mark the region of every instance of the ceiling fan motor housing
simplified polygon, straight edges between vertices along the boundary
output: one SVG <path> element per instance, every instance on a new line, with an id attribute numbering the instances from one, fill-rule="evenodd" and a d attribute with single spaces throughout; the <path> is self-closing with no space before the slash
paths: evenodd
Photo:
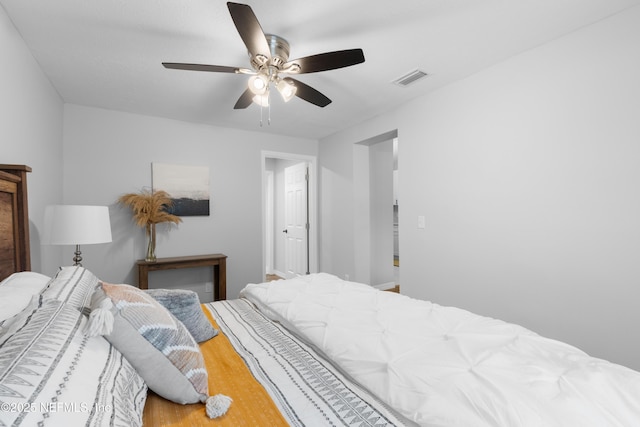
<path id="1" fill-rule="evenodd" d="M 265 37 L 269 46 L 271 56 L 270 60 L 259 54 L 254 56 L 249 51 L 250 60 L 253 67 L 257 72 L 266 67 L 270 68 L 273 67 L 278 71 L 282 71 L 283 67 L 288 61 L 290 53 L 290 46 L 287 40 L 279 36 L 271 34 L 265 34 Z"/>

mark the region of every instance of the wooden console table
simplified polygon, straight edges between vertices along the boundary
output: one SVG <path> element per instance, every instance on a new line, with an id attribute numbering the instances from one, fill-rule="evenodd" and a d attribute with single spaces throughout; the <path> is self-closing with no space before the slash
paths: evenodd
<path id="1" fill-rule="evenodd" d="M 179 257 L 159 258 L 154 262 L 150 262 L 143 260 L 137 260 L 138 274 L 138 287 L 141 289 L 148 289 L 148 275 L 149 271 L 204 267 L 212 266 L 213 270 L 213 278 L 214 300 L 226 300 L 226 260 L 227 256 L 223 254 L 210 254 L 208 255 L 185 256 Z"/>

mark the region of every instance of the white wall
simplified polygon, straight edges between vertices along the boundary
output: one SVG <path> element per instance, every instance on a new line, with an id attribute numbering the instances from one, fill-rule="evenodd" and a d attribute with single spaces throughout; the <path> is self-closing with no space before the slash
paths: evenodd
<path id="1" fill-rule="evenodd" d="M 145 231 L 132 225 L 130 211 L 114 203 L 120 195 L 151 186 L 151 162 L 204 166 L 210 167 L 211 216 L 207 217 L 183 217 L 183 222 L 176 228 L 159 227 L 156 255 L 160 257 L 214 253 L 227 254 L 227 296 L 234 299 L 246 283 L 265 281 L 262 266 L 262 198 L 261 155 L 263 150 L 309 155 L 317 155 L 317 141 L 221 128 L 66 104 L 64 119 L 64 202 L 70 204 L 109 204 L 114 242 L 109 244 L 83 246 L 84 265 L 104 280 L 137 284 L 136 260 L 145 257 Z M 207 269 L 151 272 L 149 286 L 193 288 L 200 293 L 201 299 L 206 300 L 202 293 L 210 274 Z M 65 257 L 72 258 L 72 248 L 68 248 Z"/>
<path id="2" fill-rule="evenodd" d="M 640 8 L 636 7 L 493 67 L 375 119 L 320 141 L 321 187 L 321 269 L 341 275 L 355 272 L 353 224 L 345 223 L 353 211 L 352 143 L 397 129 L 399 141 L 399 196 L 402 200 L 400 242 L 403 293 L 522 324 L 542 334 L 571 343 L 593 354 L 640 370 L 640 342 L 629 333 L 640 323 L 640 261 L 640 142 L 640 57 L 636 46 L 640 36 Z M 418 214 L 427 217 L 427 228 L 419 231 L 416 226 Z"/>
<path id="3" fill-rule="evenodd" d="M 25 164 L 33 169 L 27 177 L 30 226 L 30 241 L 32 270 L 52 275 L 61 260 L 59 248 L 49 246 L 41 247 L 40 243 L 45 205 L 59 203 L 62 198 L 62 126 L 63 102 L 44 74 L 2 7 L 0 7 L 0 50 L 3 64 L 0 68 L 0 137 L 0 164 Z"/>

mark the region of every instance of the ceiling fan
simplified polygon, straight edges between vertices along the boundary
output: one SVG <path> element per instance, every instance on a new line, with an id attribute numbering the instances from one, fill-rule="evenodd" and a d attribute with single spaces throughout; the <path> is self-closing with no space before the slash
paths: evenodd
<path id="1" fill-rule="evenodd" d="M 274 86 L 286 102 L 295 96 L 320 107 L 326 107 L 332 101 L 319 91 L 289 76 L 299 74 L 319 72 L 351 66 L 365 61 L 362 49 L 353 49 L 322 53 L 293 60 L 289 60 L 290 47 L 288 42 L 280 36 L 264 33 L 254 13 L 249 5 L 228 2 L 227 5 L 233 21 L 249 53 L 251 68 L 198 64 L 163 62 L 164 68 L 186 70 L 230 73 L 250 75 L 248 87 L 236 102 L 234 109 L 245 109 L 253 102 L 262 106 L 268 106 L 270 86 Z"/>

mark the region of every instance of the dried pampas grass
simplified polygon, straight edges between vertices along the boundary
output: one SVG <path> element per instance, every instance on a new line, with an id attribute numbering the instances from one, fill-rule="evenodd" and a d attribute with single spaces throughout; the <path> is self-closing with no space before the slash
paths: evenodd
<path id="1" fill-rule="evenodd" d="M 133 217 L 135 224 L 141 227 L 145 227 L 149 224 L 155 224 L 165 222 L 170 222 L 177 224 L 182 221 L 180 217 L 167 212 L 166 208 L 171 207 L 173 203 L 168 193 L 162 190 L 155 190 L 144 189 L 139 193 L 131 193 L 120 196 L 118 202 L 123 205 L 130 207 L 133 212 Z"/>

